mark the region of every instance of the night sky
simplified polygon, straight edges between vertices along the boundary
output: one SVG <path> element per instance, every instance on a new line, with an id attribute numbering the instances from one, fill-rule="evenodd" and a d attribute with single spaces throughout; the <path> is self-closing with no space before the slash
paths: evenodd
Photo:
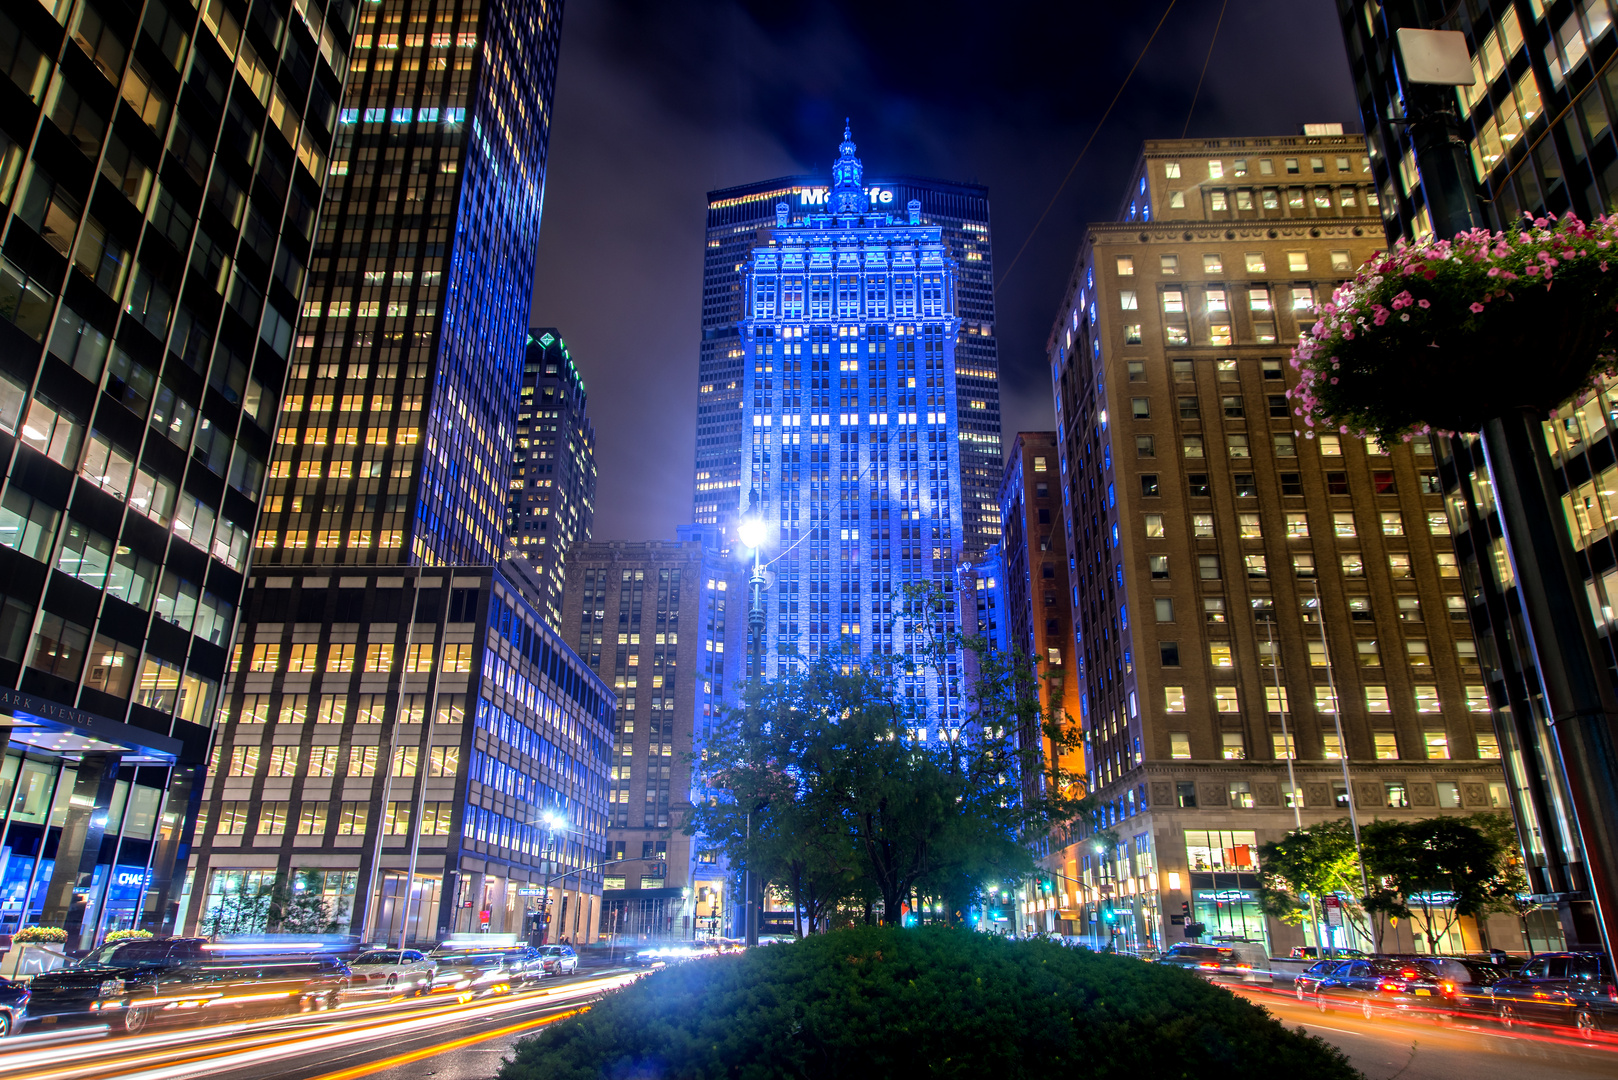
<path id="1" fill-rule="evenodd" d="M 688 519 L 691 494 L 706 191 L 799 172 L 828 173 L 847 115 L 868 174 L 908 174 L 987 184 L 990 190 L 1004 433 L 1055 425 L 1043 345 L 1087 221 L 1114 218 L 1142 139 L 1180 136 L 1221 6 L 1219 0 L 1178 0 L 1112 115 L 1008 279 L 1008 268 L 1167 7 L 1167 0 L 1038 4 L 1012 2 L 754 3 L 566 0 L 532 323 L 558 326 L 587 382 L 600 470 L 594 536 L 604 540 L 662 539 Z M 1360 131 L 1334 8 L 1328 0 L 1236 0 L 1227 7 L 1189 132 L 1192 137 L 1292 135 L 1306 122 L 1339 122 Z"/>

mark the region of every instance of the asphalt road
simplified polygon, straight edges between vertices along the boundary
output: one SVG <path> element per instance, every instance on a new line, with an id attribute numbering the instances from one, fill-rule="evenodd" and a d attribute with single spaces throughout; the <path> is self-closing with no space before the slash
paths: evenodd
<path id="1" fill-rule="evenodd" d="M 435 998 L 350 1001 L 337 1011 L 194 1026 L 157 1025 L 137 1036 L 115 1036 L 103 1030 L 67 1029 L 26 1035 L 7 1041 L 0 1072 L 8 1080 L 182 1080 L 360 1080 L 363 1076 L 432 1077 L 436 1080 L 491 1080 L 502 1056 L 519 1039 L 585 1009 L 602 993 L 635 977 L 621 970 L 585 972 L 573 977 L 546 980 L 538 989 L 471 1000 L 448 994 Z"/>
<path id="2" fill-rule="evenodd" d="M 1508 1032 L 1488 1022 L 1468 1023 L 1451 1020 L 1440 1023 L 1381 1016 L 1366 1021 L 1358 1011 L 1335 1011 L 1324 1014 L 1288 995 L 1243 991 L 1237 991 L 1260 1003 L 1288 1027 L 1300 1027 L 1341 1049 L 1368 1080 L 1551 1080 L 1611 1080 L 1618 1075 L 1618 1039 L 1594 1046 L 1559 1032 Z"/>

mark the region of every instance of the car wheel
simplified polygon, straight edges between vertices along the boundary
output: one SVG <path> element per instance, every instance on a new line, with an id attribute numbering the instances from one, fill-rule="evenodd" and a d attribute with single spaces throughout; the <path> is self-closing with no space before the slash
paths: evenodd
<path id="1" fill-rule="evenodd" d="M 391 974 L 387 977 L 384 989 L 387 993 L 391 994 L 395 991 L 397 979 L 395 975 Z"/>
<path id="2" fill-rule="evenodd" d="M 8 1011 L 0 1011 L 0 1040 L 12 1034 L 14 1029 L 14 1023 L 12 1014 Z"/>
<path id="3" fill-rule="evenodd" d="M 1498 1004 L 1496 1011 L 1497 1019 L 1504 1026 L 1508 1028 L 1514 1027 L 1517 1022 L 1517 1017 L 1514 1009 L 1508 1004 Z"/>
<path id="4" fill-rule="evenodd" d="M 122 1019 L 122 1027 L 125 1032 L 132 1035 L 138 1034 L 149 1026 L 154 1010 L 150 1008 L 140 1007 L 135 1007 L 125 1010 Z"/>
<path id="5" fill-rule="evenodd" d="M 342 998 L 342 990 L 332 990 L 324 997 L 324 1008 L 328 1010 L 335 1010 L 339 1008 Z"/>
<path id="6" fill-rule="evenodd" d="M 1375 1018 L 1375 1012 L 1371 998 L 1367 996 L 1361 999 L 1361 1009 L 1362 1015 L 1367 1021 Z"/>
<path id="7" fill-rule="evenodd" d="M 1295 995 L 1300 1002 L 1305 1000 L 1305 994 L 1303 984 L 1295 981 Z"/>
<path id="8" fill-rule="evenodd" d="M 1600 1026 L 1593 1011 L 1587 1007 L 1581 1007 L 1575 1014 L 1574 1023 L 1578 1032 L 1582 1037 L 1589 1038 L 1600 1031 Z"/>
<path id="9" fill-rule="evenodd" d="M 1324 1014 L 1330 1011 L 1325 995 L 1321 993 L 1317 992 L 1315 996 L 1315 1003 L 1318 1011 Z"/>

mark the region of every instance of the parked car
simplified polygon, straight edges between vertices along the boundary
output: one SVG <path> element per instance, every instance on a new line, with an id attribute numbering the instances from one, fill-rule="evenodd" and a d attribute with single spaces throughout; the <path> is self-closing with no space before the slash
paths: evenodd
<path id="1" fill-rule="evenodd" d="M 1366 954 L 1358 950 L 1350 949 L 1337 949 L 1329 950 L 1330 956 L 1322 957 L 1322 950 L 1315 946 L 1293 946 L 1289 953 L 1289 959 L 1352 959 L 1363 958 Z"/>
<path id="2" fill-rule="evenodd" d="M 1294 982 L 1295 994 L 1299 1001 L 1307 1000 L 1313 996 L 1321 981 L 1349 964 L 1351 959 L 1324 959 L 1316 962 L 1297 976 Z"/>
<path id="3" fill-rule="evenodd" d="M 547 974 L 571 974 L 576 971 L 579 963 L 579 958 L 572 946 L 560 945 L 549 945 L 540 947 L 542 970 Z"/>
<path id="4" fill-rule="evenodd" d="M 1490 987 L 1495 1013 L 1500 1022 L 1509 1027 L 1525 1024 L 1544 1024 L 1569 1027 L 1587 1034 L 1618 1029 L 1618 988 L 1610 961 L 1602 954 L 1561 952 L 1538 955 L 1526 963 L 1518 973 L 1501 978 Z"/>
<path id="5" fill-rule="evenodd" d="M 0 1039 L 17 1033 L 26 1021 L 28 1004 L 30 999 L 30 990 L 27 984 L 6 979 L 0 978 Z"/>
<path id="6" fill-rule="evenodd" d="M 1262 945 L 1248 942 L 1229 942 L 1209 945 L 1182 943 L 1171 946 L 1156 962 L 1182 968 L 1209 980 L 1238 980 L 1249 982 L 1269 979 L 1269 958 Z"/>
<path id="7" fill-rule="evenodd" d="M 349 964 L 353 977 L 352 989 L 355 993 L 382 994 L 410 993 L 414 996 L 430 993 L 434 984 L 438 963 L 417 950 L 372 950 L 361 954 Z"/>
<path id="8" fill-rule="evenodd" d="M 1402 1012 L 1431 1016 L 1442 1009 L 1439 978 L 1435 970 L 1423 960 L 1362 959 L 1351 961 L 1345 966 L 1319 980 L 1314 995 L 1317 1008 L 1323 1012 L 1336 1008 L 1358 1008 L 1368 1020 L 1379 1013 Z"/>
<path id="9" fill-rule="evenodd" d="M 339 1006 L 349 983 L 349 969 L 336 957 L 303 953 L 268 952 L 211 943 L 199 938 L 133 940 L 100 946 L 73 966 L 35 976 L 30 985 L 29 1024 L 102 1021 L 134 1034 L 155 1021 L 182 1017 L 202 1019 L 236 1017 L 257 1012 L 308 1011 Z"/>

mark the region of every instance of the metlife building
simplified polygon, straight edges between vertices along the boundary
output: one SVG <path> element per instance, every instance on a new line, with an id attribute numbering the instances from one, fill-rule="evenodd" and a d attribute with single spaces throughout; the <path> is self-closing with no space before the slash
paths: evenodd
<path id="1" fill-rule="evenodd" d="M 693 516 L 695 523 L 731 526 L 749 497 L 743 482 L 743 347 L 737 328 L 745 313 L 743 274 L 750 250 L 760 242 L 760 230 L 776 227 L 776 204 L 786 202 L 792 223 L 801 223 L 808 215 L 829 213 L 831 182 L 827 176 L 790 176 L 709 192 L 708 198 Z M 1000 529 L 997 493 L 1002 457 L 988 190 L 982 185 L 900 176 L 864 183 L 871 211 L 903 214 L 911 200 L 920 200 L 922 223 L 940 228 L 949 254 L 959 268 L 956 303 L 960 326 L 955 351 L 955 382 L 960 405 L 960 456 L 965 552 L 974 556 L 998 542 Z"/>

